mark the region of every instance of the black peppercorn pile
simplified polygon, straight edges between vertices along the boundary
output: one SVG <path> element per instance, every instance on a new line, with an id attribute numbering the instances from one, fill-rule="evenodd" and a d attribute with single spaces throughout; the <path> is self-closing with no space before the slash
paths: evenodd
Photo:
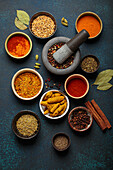
<path id="1" fill-rule="evenodd" d="M 77 129 L 80 130 L 85 129 L 90 123 L 90 117 L 87 113 L 86 111 L 81 109 L 82 110 L 77 110 L 73 112 L 72 119 L 70 121 L 71 125 Z"/>

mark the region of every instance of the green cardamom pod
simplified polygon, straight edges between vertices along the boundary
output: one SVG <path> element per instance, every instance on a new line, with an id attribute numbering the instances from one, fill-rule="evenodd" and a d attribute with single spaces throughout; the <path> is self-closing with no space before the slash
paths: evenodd
<path id="1" fill-rule="evenodd" d="M 35 63 L 36 66 L 40 66 L 42 64 L 38 63 Z"/>
<path id="2" fill-rule="evenodd" d="M 62 22 L 61 21 L 62 25 L 63 25 L 68 27 L 68 23 Z"/>
<path id="3" fill-rule="evenodd" d="M 39 56 L 37 55 L 36 54 L 35 59 L 38 60 Z"/>
<path id="4" fill-rule="evenodd" d="M 38 69 L 39 68 L 41 67 L 38 66 L 33 66 Z"/>

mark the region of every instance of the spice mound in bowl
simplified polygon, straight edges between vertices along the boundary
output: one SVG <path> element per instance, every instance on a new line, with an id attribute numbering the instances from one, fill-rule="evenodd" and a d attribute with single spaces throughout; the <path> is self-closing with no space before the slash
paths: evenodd
<path id="1" fill-rule="evenodd" d="M 31 19 L 30 22 L 29 28 L 31 33 L 36 37 L 39 38 L 43 39 L 51 37 L 54 33 L 55 34 L 57 27 L 56 21 L 52 14 L 51 14 L 47 12 L 39 12 L 35 14 L 34 14 Z"/>
<path id="2" fill-rule="evenodd" d="M 83 75 L 79 74 L 74 74 L 70 76 L 66 79 L 64 86 L 66 93 L 71 97 L 75 99 L 80 99 L 82 98 L 88 93 L 89 89 L 89 85 L 88 81 Z"/>
<path id="3" fill-rule="evenodd" d="M 90 128 L 92 124 L 93 120 L 92 114 L 90 112 L 87 108 L 80 106 L 78 107 L 77 107 L 71 110 L 71 111 L 68 116 L 68 121 L 71 128 L 76 131 L 81 132 L 82 132 Z"/>
<path id="4" fill-rule="evenodd" d="M 5 49 L 9 56 L 13 57 L 11 58 L 19 59 L 26 58 L 24 57 L 28 56 L 31 51 L 32 47 L 32 42 L 29 36 L 26 34 L 22 32 L 15 32 L 11 34 L 10 34 L 7 38 L 5 42 Z"/>
<path id="5" fill-rule="evenodd" d="M 19 98 L 23 100 L 31 100 L 37 97 L 41 92 L 43 88 L 43 80 L 41 76 L 38 72 L 34 70 L 29 68 L 24 68 L 26 69 L 22 69 L 15 73 L 15 74 L 12 79 L 12 89 L 15 95 Z"/>
<path id="6" fill-rule="evenodd" d="M 78 33 L 82 30 L 85 29 L 87 32 L 88 30 L 88 32 L 90 36 L 88 39 L 92 39 L 97 37 L 102 32 L 102 28 L 103 26 L 102 22 L 100 18 L 96 13 L 88 11 L 89 12 L 85 12 L 79 15 L 75 23 L 75 26 Z"/>
<path id="7" fill-rule="evenodd" d="M 60 133 L 55 134 L 52 139 L 52 144 L 54 148 L 58 151 L 64 151 L 68 149 L 70 145 L 71 141 L 70 143 L 70 139 L 68 135 L 64 133 L 60 132 Z"/>
<path id="8" fill-rule="evenodd" d="M 12 122 L 12 127 L 13 131 L 17 137 L 21 138 L 22 139 L 31 139 L 37 135 L 40 129 L 40 120 L 38 116 L 38 115 L 33 112 L 29 110 L 22 110 L 24 111 L 19 111 L 21 112 L 17 113 Z"/>
<path id="9" fill-rule="evenodd" d="M 92 55 L 88 55 L 84 57 L 83 58 L 81 62 L 81 68 L 84 72 L 88 73 L 92 73 L 96 72 L 99 68 L 100 63 L 98 58 L 96 56 Z"/>
<path id="10" fill-rule="evenodd" d="M 50 119 L 58 119 L 62 117 L 68 112 L 69 106 L 69 101 L 66 95 L 64 95 L 61 91 L 57 90 L 50 90 L 48 91 L 42 95 L 41 100 L 40 98 L 39 106 L 41 111 L 44 116 Z"/>

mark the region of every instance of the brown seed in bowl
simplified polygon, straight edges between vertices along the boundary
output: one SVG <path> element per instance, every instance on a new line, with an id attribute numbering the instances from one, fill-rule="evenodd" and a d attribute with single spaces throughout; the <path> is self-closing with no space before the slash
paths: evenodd
<path id="1" fill-rule="evenodd" d="M 55 29 L 55 25 L 53 20 L 49 17 L 44 15 L 40 15 L 42 16 L 39 16 L 33 20 L 32 25 L 32 31 L 34 34 L 35 35 L 38 37 L 43 38 L 49 37 L 50 36 L 54 33 Z"/>

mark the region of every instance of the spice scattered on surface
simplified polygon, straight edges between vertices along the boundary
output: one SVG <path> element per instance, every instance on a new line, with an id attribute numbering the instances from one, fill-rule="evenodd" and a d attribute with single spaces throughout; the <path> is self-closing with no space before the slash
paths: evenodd
<path id="1" fill-rule="evenodd" d="M 49 78 L 48 77 L 45 81 L 46 89 L 51 88 L 49 89 L 53 88 L 53 87 L 58 89 L 59 90 L 62 84 L 60 83 L 62 82 L 55 83 L 57 82 L 53 82 L 55 81 Z"/>
<path id="2" fill-rule="evenodd" d="M 46 93 L 40 104 L 43 106 L 44 106 L 44 114 L 48 114 L 49 116 L 54 117 L 62 115 L 65 111 L 67 107 L 67 102 L 65 96 L 62 94 L 63 93 L 50 91 Z"/>
<path id="3" fill-rule="evenodd" d="M 14 36 L 10 38 L 7 44 L 8 50 L 10 54 L 17 57 L 21 57 L 25 55 L 29 52 L 30 46 L 29 40 L 23 35 L 14 35 Z"/>
<path id="4" fill-rule="evenodd" d="M 77 109 L 79 110 L 74 110 L 72 114 L 72 116 L 70 122 L 72 126 L 79 130 L 81 130 L 87 128 L 87 127 L 90 123 L 90 117 L 87 112 L 88 111 L 81 109 Z"/>
<path id="5" fill-rule="evenodd" d="M 79 78 L 75 78 L 71 80 L 70 80 L 67 85 L 67 90 L 70 95 L 75 97 L 79 97 L 85 94 L 85 93 L 87 89 L 87 85 L 85 81 Z"/>
<path id="6" fill-rule="evenodd" d="M 55 147 L 59 149 L 57 150 L 63 150 L 68 146 L 69 142 L 67 137 L 63 135 L 59 135 L 55 137 L 54 142 Z"/>
<path id="7" fill-rule="evenodd" d="M 36 62 L 38 60 L 39 56 L 37 55 L 35 55 Z"/>
<path id="8" fill-rule="evenodd" d="M 14 86 L 16 91 L 18 95 L 25 98 L 29 98 L 35 96 L 39 91 L 41 87 L 41 82 L 40 78 L 36 75 L 32 73 L 28 72 L 24 73 L 23 73 L 16 77 L 18 78 L 15 79 Z"/>
<path id="9" fill-rule="evenodd" d="M 41 38 L 45 38 L 50 36 L 54 33 L 55 29 L 55 24 L 53 20 L 49 17 L 44 15 L 40 15 L 42 16 L 38 16 L 37 18 L 33 20 L 32 25 L 32 31 L 34 34 L 35 35 Z"/>
<path id="10" fill-rule="evenodd" d="M 57 43 L 51 46 L 48 51 L 48 56 L 47 57 L 50 64 L 54 67 L 58 69 L 65 69 L 72 65 L 74 58 L 74 56 L 71 56 L 62 64 L 57 63 L 53 57 L 53 54 L 65 44 L 66 43 L 59 42 L 61 43 Z"/>
<path id="11" fill-rule="evenodd" d="M 61 20 L 62 25 L 66 26 L 67 28 L 68 26 L 68 22 L 66 18 L 65 20 L 64 16 Z"/>
<path id="12" fill-rule="evenodd" d="M 91 72 L 97 71 L 96 70 L 98 66 L 98 64 L 95 58 L 91 57 L 88 57 L 84 58 L 84 59 L 81 64 L 81 67 L 84 71 L 92 73 Z"/>
<path id="13" fill-rule="evenodd" d="M 28 136 L 28 137 L 32 135 L 37 131 L 38 127 L 38 123 L 36 118 L 32 115 L 26 114 L 27 115 L 23 115 L 17 120 L 16 125 L 17 129 L 21 135 L 22 134 L 24 136 Z"/>
<path id="14" fill-rule="evenodd" d="M 77 26 L 78 32 L 79 32 L 84 29 L 87 31 L 88 31 L 88 32 L 90 36 L 91 37 L 95 37 L 95 36 L 99 34 L 97 33 L 99 33 L 101 28 L 100 23 L 98 20 L 98 18 L 97 20 L 94 16 L 88 15 L 81 17 L 78 21 Z"/>

